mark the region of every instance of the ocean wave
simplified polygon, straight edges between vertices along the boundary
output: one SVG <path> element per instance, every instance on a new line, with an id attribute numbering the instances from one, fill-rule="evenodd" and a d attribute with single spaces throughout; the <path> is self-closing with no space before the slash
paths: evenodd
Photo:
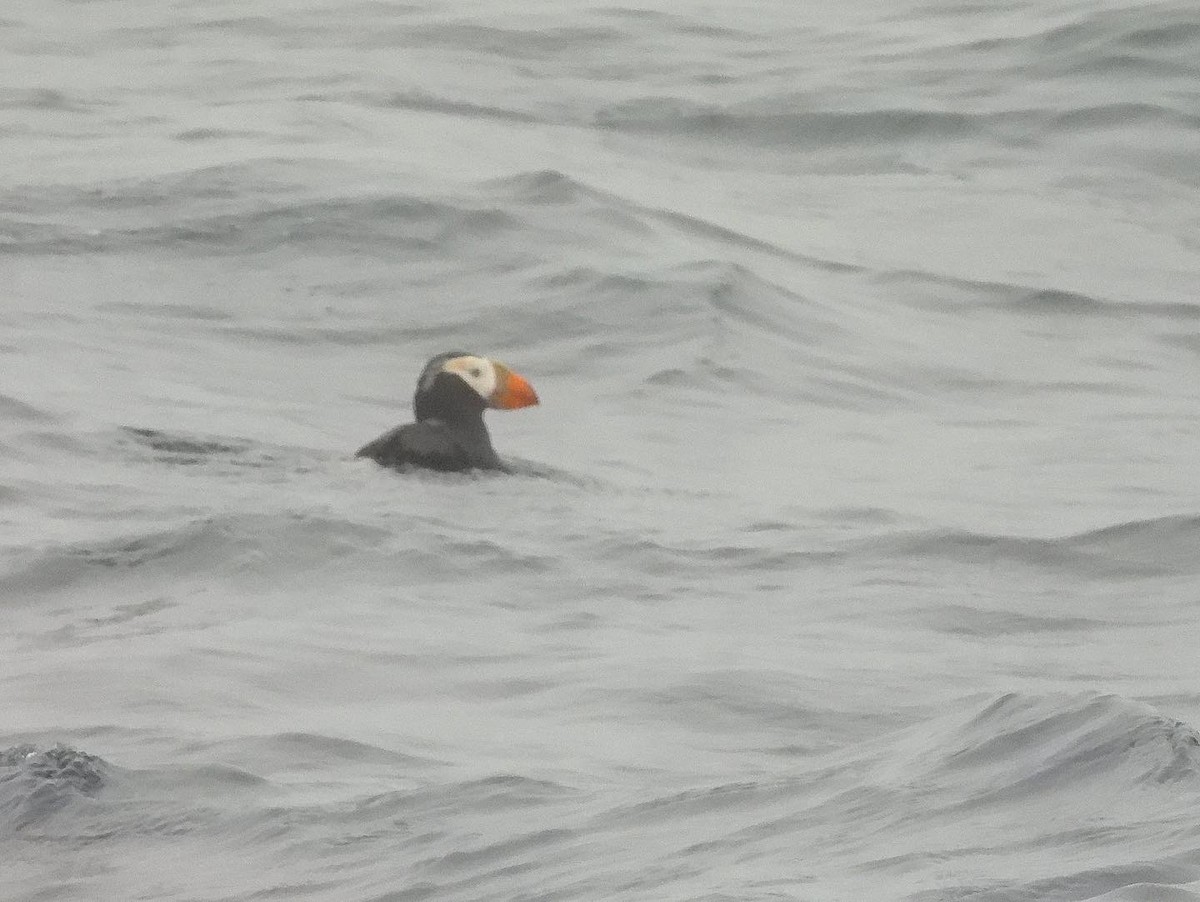
<path id="1" fill-rule="evenodd" d="M 148 427 L 121 426 L 109 434 L 113 438 L 100 446 L 99 453 L 117 453 L 126 461 L 170 466 L 206 468 L 215 474 L 223 472 L 233 474 L 243 470 L 271 471 L 275 478 L 284 478 L 312 472 L 328 466 L 332 461 L 349 454 L 352 449 L 348 449 L 344 454 L 321 452 L 314 449 L 268 443 L 232 436 L 209 436 L 175 430 L 165 430 Z M 102 433 L 101 439 L 110 438 Z"/>
<path id="2" fill-rule="evenodd" d="M 419 253 L 476 241 L 489 234 L 519 229 L 518 221 L 490 204 L 466 198 L 367 193 L 348 189 L 343 195 L 313 191 L 312 184 L 337 183 L 340 175 L 319 161 L 264 160 L 87 186 L 27 187 L 4 195 L 6 214 L 0 221 L 0 253 L 45 255 L 113 252 L 170 247 L 180 251 L 205 254 L 258 253 L 317 244 L 332 252 L 393 257 L 402 252 Z"/>
<path id="3" fill-rule="evenodd" d="M 7 222 L 0 226 L 0 253 L 53 254 L 105 253 L 128 250 L 168 247 L 184 252 L 254 254 L 320 243 L 327 251 L 393 256 L 400 252 L 424 252 L 475 239 L 485 234 L 516 228 L 516 223 L 502 212 L 484 207 L 474 208 L 410 197 L 376 197 L 360 199 L 313 200 L 249 211 L 198 217 L 191 215 L 178 221 L 154 225 L 81 229 L 72 226 Z"/>
<path id="4" fill-rule="evenodd" d="M 109 775 L 109 767 L 103 759 L 61 744 L 47 749 L 40 749 L 32 745 L 22 745 L 0 751 L 0 827 L 18 831 L 29 827 L 79 800 L 92 797 L 104 787 Z"/>
<path id="5" fill-rule="evenodd" d="M 1020 60 L 1022 78 L 1102 77 L 1110 85 L 1115 74 L 1126 80 L 1136 76 L 1161 79 L 1165 76 L 1194 76 L 1200 69 L 1200 28 L 1190 3 L 1168 2 L 1142 7 L 1133 6 L 1094 11 L 1083 10 L 1071 21 L 1046 27 L 1027 34 L 1001 37 L 969 45 L 966 49 L 991 56 L 997 60 Z"/>
<path id="6" fill-rule="evenodd" d="M 541 121 L 538 117 L 524 111 L 485 105 L 469 101 L 449 99 L 424 91 L 411 90 L 392 94 L 381 100 L 375 101 L 378 105 L 389 108 L 438 113 L 446 115 L 461 116 L 472 119 L 488 118 L 520 123 L 535 123 Z"/>
<path id="7" fill-rule="evenodd" d="M 219 439 L 207 439 L 142 427 L 123 427 L 122 432 L 140 445 L 160 454 L 173 462 L 192 463 L 217 456 L 224 457 L 242 456 L 253 447 L 253 443 L 243 440 Z"/>
<path id="8" fill-rule="evenodd" d="M 654 234 L 656 229 L 666 228 L 697 241 L 698 252 L 709 249 L 761 252 L 769 257 L 793 262 L 822 271 L 837 273 L 855 273 L 865 271 L 863 267 L 838 260 L 803 254 L 791 248 L 767 241 L 710 219 L 647 203 L 620 193 L 598 189 L 584 181 L 556 170 L 535 170 L 515 174 L 483 183 L 501 203 L 519 203 L 526 208 L 544 206 L 556 207 L 573 206 L 590 213 L 591 217 L 575 217 L 618 226 L 620 234 L 640 242 Z M 561 229 L 562 217 L 556 212 L 549 224 Z M 714 257 L 723 263 L 729 258 L 727 252 Z"/>
<path id="9" fill-rule="evenodd" d="M 765 278 L 745 266 L 704 262 L 681 268 L 679 275 L 692 283 L 692 296 L 705 302 L 703 341 L 687 359 L 675 359 L 670 367 L 651 373 L 645 380 L 645 385 L 727 392 L 731 386 L 756 397 L 857 409 L 874 409 L 884 405 L 893 408 L 911 403 L 909 389 L 892 374 L 848 350 L 865 336 L 854 336 L 854 322 L 845 310 Z"/>
<path id="10" fill-rule="evenodd" d="M 606 26 L 562 25 L 550 19 L 533 28 L 494 25 L 462 20 L 410 27 L 404 30 L 408 45 L 437 47 L 468 51 L 472 54 L 530 61 L 578 56 L 581 47 L 613 47 L 627 38 L 622 30 Z"/>
<path id="11" fill-rule="evenodd" d="M 723 144 L 747 144 L 794 149 L 821 149 L 854 144 L 876 148 L 879 144 L 958 140 L 989 133 L 990 123 L 1000 119 L 989 115 L 909 108 L 850 111 L 803 109 L 806 99 L 773 97 L 751 104 L 720 106 L 667 97 L 647 97 L 603 108 L 595 113 L 595 124 L 602 128 L 642 134 L 662 134 L 718 141 Z"/>
<path id="12" fill-rule="evenodd" d="M 957 797 L 969 792 L 974 804 L 1008 803 L 1025 796 L 1039 796 L 1043 805 L 1058 792 L 1082 793 L 1100 781 L 1112 792 L 1129 794 L 1139 786 L 1169 786 L 1200 800 L 1200 736 L 1195 729 L 1148 706 L 1113 695 L 1094 694 L 1034 696 L 1009 693 L 976 710 L 946 716 L 943 720 L 907 731 L 907 739 L 894 745 L 896 755 L 886 764 L 906 781 L 930 782 L 952 790 Z"/>
<path id="13" fill-rule="evenodd" d="M 51 414 L 21 400 L 7 395 L 0 395 L 0 417 L 9 422 L 18 421 L 25 423 L 45 423 L 54 421 L 55 417 Z"/>
<path id="14" fill-rule="evenodd" d="M 445 811 L 484 813 L 534 808 L 547 803 L 578 800 L 580 792 L 573 787 L 550 780 L 533 778 L 514 773 L 495 773 L 484 776 L 460 780 L 431 778 L 412 788 L 371 794 L 355 803 L 355 808 L 371 818 L 420 817 L 436 816 Z"/>
<path id="15" fill-rule="evenodd" d="M 927 621 L 931 629 L 955 635 L 967 636 L 993 640 L 997 637 L 1018 635 L 1083 631 L 1111 626 L 1110 622 L 1094 618 L 1066 615 L 1040 615 L 954 604 L 942 604 L 928 610 Z"/>
<path id="16" fill-rule="evenodd" d="M 90 111 L 97 107 L 111 105 L 94 101 L 86 101 L 63 91 L 47 88 L 25 88 L 0 91 L 0 109 L 15 110 L 28 110 L 40 112 L 48 111 L 77 113 Z"/>
<path id="17" fill-rule="evenodd" d="M 925 154 L 931 147 L 951 153 L 974 147 L 975 159 L 1026 153 L 1044 144 L 1078 153 L 1080 135 L 1104 131 L 1125 134 L 1136 125 L 1144 134 L 1169 135 L 1184 156 L 1198 117 L 1185 92 L 1200 71 L 1200 44 L 1193 12 L 1181 3 L 1042 16 L 1043 25 L 1027 31 L 1000 25 L 995 34 L 981 36 L 973 26 L 957 41 L 944 29 L 912 38 L 915 43 L 845 62 L 843 90 L 777 90 L 777 69 L 757 73 L 740 71 L 741 96 L 758 81 L 764 85 L 756 98 L 725 101 L 682 84 L 675 91 L 630 98 L 598 106 L 591 121 L 596 128 L 704 143 L 705 147 L 728 149 L 750 146 L 762 153 L 788 152 L 830 156 L 833 166 L 853 172 L 866 157 L 873 171 L 927 172 L 939 169 Z M 888 79 L 906 80 L 920 92 L 915 102 L 881 100 L 879 82 Z M 765 38 L 762 53 L 780 68 L 790 63 L 786 48 Z M 1171 178 L 1188 178 L 1184 165 L 1158 166 Z M 953 15 L 955 11 L 942 7 L 936 14 Z"/>
<path id="18" fill-rule="evenodd" d="M 891 536 L 866 542 L 860 547 L 897 555 L 945 559 L 970 564 L 1007 561 L 1035 568 L 1071 573 L 1085 579 L 1134 579 L 1200 572 L 1200 563 L 1192 552 L 1200 538 L 1200 516 L 1183 515 L 1128 522 L 1092 531 L 1056 538 L 1023 537 L 962 531 L 937 531 Z"/>
<path id="19" fill-rule="evenodd" d="M 332 559 L 380 544 L 390 533 L 385 529 L 301 514 L 216 516 L 187 520 L 174 527 L 91 543 L 74 543 L 22 554 L 16 565 L 0 578 L 0 586 L 17 597 L 36 597 L 39 593 L 107 579 L 127 582 L 135 577 L 171 581 L 198 575 L 233 577 L 265 559 L 264 568 L 279 577 L 326 565 Z"/>
<path id="20" fill-rule="evenodd" d="M 844 551 L 820 549 L 781 549 L 748 545 L 704 543 L 685 545 L 643 537 L 602 537 L 589 542 L 589 555 L 597 560 L 617 563 L 641 573 L 662 576 L 695 574 L 698 570 L 735 572 L 740 571 L 769 574 L 793 574 L 807 568 L 819 566 L 847 556 Z"/>
<path id="21" fill-rule="evenodd" d="M 887 288 L 892 295 L 914 306 L 964 317 L 973 317 L 980 306 L 1026 317 L 1030 315 L 1114 319 L 1147 318 L 1176 319 L 1186 321 L 1200 319 L 1200 303 L 1165 301 L 1150 299 L 1129 299 L 1079 291 L 1065 286 L 963 279 L 918 270 L 883 270 L 872 274 L 871 281 Z"/>
<path id="22" fill-rule="evenodd" d="M 719 261 L 759 254 L 829 273 L 856 273 L 861 267 L 801 253 L 713 221 L 599 189 L 555 170 L 538 170 L 485 181 L 452 193 L 420 195 L 366 191 L 348 186 L 315 197 L 305 181 L 338 182 L 323 166 L 300 160 L 291 164 L 269 160 L 87 187 L 33 188 L 5 195 L 7 213 L 0 221 L 0 253 L 40 255 L 114 253 L 167 248 L 198 255 L 256 254 L 317 248 L 322 253 L 395 260 L 398 253 L 423 260 L 467 253 L 501 280 L 518 273 L 522 292 L 531 280 L 555 288 L 557 275 L 596 266 L 593 256 L 581 256 L 580 249 L 599 245 L 627 251 L 623 256 L 640 256 L 648 240 L 665 232 L 685 237 L 694 248 L 689 257 Z M 536 255 L 529 250 L 530 242 L 542 250 Z"/>
<path id="23" fill-rule="evenodd" d="M 1132 127 L 1150 128 L 1157 127 L 1173 127 L 1192 131 L 1200 126 L 1200 115 L 1173 108 L 1164 104 L 1123 102 L 1073 108 L 1048 117 L 1045 129 L 1056 132 L 1091 131 L 1109 129 L 1126 130 Z"/>
<path id="24" fill-rule="evenodd" d="M 394 768 L 402 771 L 421 770 L 442 765 L 437 759 L 410 754 L 347 738 L 316 733 L 291 731 L 258 736 L 241 736 L 218 741 L 188 744 L 182 751 L 190 758 L 216 759 L 249 770 L 270 772 L 281 768 L 290 771 L 317 771 L 327 767 L 362 766 Z"/>
<path id="25" fill-rule="evenodd" d="M 520 172 L 483 183 L 483 188 L 524 204 L 558 206 L 575 204 L 585 201 L 606 199 L 601 192 L 558 170 L 547 169 Z"/>

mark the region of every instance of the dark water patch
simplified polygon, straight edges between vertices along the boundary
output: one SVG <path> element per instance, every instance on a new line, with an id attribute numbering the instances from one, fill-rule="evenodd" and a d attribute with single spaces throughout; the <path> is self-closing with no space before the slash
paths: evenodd
<path id="1" fill-rule="evenodd" d="M 1123 319 L 1146 317 L 1188 321 L 1200 319 L 1200 303 L 1147 300 L 1128 300 L 1081 292 L 1054 286 L 1033 286 L 1025 284 L 955 278 L 922 271 L 900 270 L 879 272 L 872 277 L 874 281 L 904 293 L 904 300 L 912 306 L 972 316 L 980 305 L 1003 311 L 1026 315 Z"/>
<path id="2" fill-rule="evenodd" d="M 387 891 L 380 895 L 375 895 L 367 898 L 365 902 L 417 902 L 444 897 L 443 888 L 437 884 L 430 881 L 417 881 L 402 890 Z"/>
<path id="3" fill-rule="evenodd" d="M 295 23 L 291 17 L 273 17 L 258 15 L 242 15 L 229 17 L 218 17 L 197 22 L 190 27 L 200 30 L 217 31 L 222 34 L 239 33 L 259 37 L 276 36 L 289 31 L 294 27 Z"/>
<path id="4" fill-rule="evenodd" d="M 856 507 L 848 508 L 843 507 L 822 510 L 814 512 L 817 517 L 831 523 L 853 524 L 867 526 L 890 526 L 897 523 L 900 515 L 895 511 L 887 509 L 871 507 Z"/>
<path id="5" fill-rule="evenodd" d="M 612 483 L 590 475 L 576 473 L 559 467 L 517 456 L 505 454 L 501 456 L 505 470 L 474 470 L 463 473 L 445 473 L 414 466 L 405 466 L 397 468 L 381 467 L 373 463 L 363 464 L 371 471 L 376 471 L 389 478 L 429 485 L 462 486 L 508 480 L 513 477 L 542 481 L 592 491 L 611 491 L 616 489 Z"/>
<path id="6" fill-rule="evenodd" d="M 1075 21 L 1023 39 L 1032 51 L 1049 63 L 1057 63 L 1062 70 L 1106 74 L 1122 63 L 1142 63 L 1148 67 L 1165 58 L 1191 59 L 1195 68 L 1196 51 L 1200 51 L 1200 24 L 1186 3 L 1163 3 L 1141 8 L 1118 8 L 1085 15 Z"/>
<path id="7" fill-rule="evenodd" d="M 1105 557 L 1142 562 L 1148 565 L 1169 568 L 1173 565 L 1186 566 L 1193 572 L 1197 564 L 1190 560 L 1192 551 L 1200 540 L 1200 515 L 1178 515 L 1123 523 L 1070 537 L 1064 541 L 1077 548 Z"/>
<path id="8" fill-rule="evenodd" d="M 481 118 L 520 123 L 533 123 L 541 121 L 536 117 L 523 111 L 479 104 L 463 100 L 454 100 L 437 96 L 428 92 L 413 90 L 391 94 L 385 99 L 377 103 L 382 106 L 397 109 L 430 112 L 476 120 Z"/>
<path id="9" fill-rule="evenodd" d="M 436 338 L 448 338 L 459 331 L 451 328 L 440 329 L 411 326 L 382 326 L 373 324 L 365 326 L 291 325 L 245 325 L 239 324 L 222 328 L 222 333 L 232 338 L 245 338 L 286 346 L 372 346 L 395 347 Z"/>
<path id="10" fill-rule="evenodd" d="M 394 502 L 386 497 L 372 508 L 374 525 L 296 513 L 250 514 L 188 520 L 173 528 L 93 543 L 74 543 L 21 553 L 8 573 L 0 577 L 0 589 L 16 599 L 38 600 L 69 590 L 114 591 L 144 599 L 195 593 L 197 585 L 232 584 L 275 591 L 294 585 L 308 586 L 312 575 L 339 571 L 369 585 L 377 578 L 405 599 L 414 587 L 458 583 L 472 575 L 534 577 L 557 568 L 557 556 L 526 548 L 518 535 L 511 540 L 466 534 L 460 522 L 422 518 L 409 512 L 412 507 L 444 509 L 446 501 L 459 497 L 455 487 L 479 482 L 468 477 L 422 481 L 416 473 L 407 487 L 390 473 L 380 473 L 405 493 Z M 76 636 L 101 628 L 107 636 L 120 625 L 121 610 L 101 616 L 102 624 L 76 623 Z M 510 602 L 502 592 L 492 600 L 499 606 Z M 137 629 L 158 629 L 153 622 Z"/>
<path id="11" fill-rule="evenodd" d="M 923 619 L 932 629 L 954 635 L 967 636 L 990 640 L 998 636 L 1016 636 L 1030 634 L 1081 632 L 1110 628 L 1114 624 L 1090 618 L 1067 616 L 1043 616 L 964 605 L 939 605 L 924 612 Z"/>
<path id="12" fill-rule="evenodd" d="M 40 410 L 32 405 L 14 397 L 0 394 L 0 419 L 7 422 L 40 423 L 53 422 L 56 418 L 48 412 Z"/>
<path id="13" fill-rule="evenodd" d="M 503 701 L 527 698 L 544 693 L 556 687 L 553 681 L 538 679 L 504 678 L 491 678 L 481 681 L 465 681 L 458 687 L 465 695 L 473 700 Z M 514 604 L 501 604 L 501 607 L 516 608 Z"/>
<path id="14" fill-rule="evenodd" d="M 246 469 L 271 472 L 277 477 L 313 472 L 327 466 L 331 458 L 308 449 L 280 446 L 233 437 L 218 436 L 210 437 L 146 427 L 119 427 L 115 446 L 124 456 L 144 459 L 147 455 L 156 464 L 210 470 L 214 473 L 236 473 Z"/>
<path id="15" fill-rule="evenodd" d="M 296 193 L 311 194 L 311 189 L 297 187 L 293 179 L 306 177 L 301 170 L 268 162 L 257 168 L 246 166 L 215 167 L 141 181 L 125 181 L 92 188 L 40 188 L 8 193 L 0 199 L 13 201 L 0 225 L 0 253 L 48 255 L 166 249 L 205 254 L 252 254 L 311 246 L 325 253 L 376 254 L 393 261 L 399 252 L 424 253 L 466 245 L 503 232 L 519 231 L 520 223 L 500 209 L 472 202 L 391 194 L 335 197 L 295 197 Z M 281 193 L 293 196 L 281 202 Z"/>
<path id="16" fill-rule="evenodd" d="M 102 313 L 127 314 L 141 319 L 146 318 L 178 319 L 187 321 L 210 322 L 224 322 L 235 318 L 233 314 L 213 307 L 183 302 L 172 302 L 168 300 L 149 303 L 124 301 L 114 301 L 97 304 L 93 309 Z"/>
<path id="17" fill-rule="evenodd" d="M 1189 352 L 1200 354 L 1200 335 L 1182 335 L 1175 333 L 1159 335 L 1159 340 L 1166 345 L 1182 349 Z"/>
<path id="18" fill-rule="evenodd" d="M 994 126 L 990 115 L 914 109 L 888 109 L 848 112 L 796 109 L 805 102 L 797 97 L 785 103 L 777 100 L 749 105 L 726 107 L 699 104 L 677 98 L 647 97 L 602 108 L 595 115 L 595 126 L 630 133 L 664 135 L 718 142 L 724 145 L 748 145 L 796 150 L 823 150 L 836 146 L 865 146 L 876 150 L 880 145 L 925 142 L 959 141 L 986 136 Z"/>
<path id="19" fill-rule="evenodd" d="M 1084 579 L 1139 579 L 1194 573 L 1200 571 L 1200 561 L 1190 551 L 1200 539 L 1200 517 L 1169 517 L 1158 520 L 1132 522 L 1088 533 L 1058 538 L 1041 538 L 983 534 L 963 531 L 939 531 L 893 536 L 866 542 L 860 548 L 904 557 L 939 558 L 976 566 L 1007 563 L 1072 574 Z"/>
<path id="20" fill-rule="evenodd" d="M 544 573 L 553 569 L 555 557 L 548 555 L 538 555 L 518 552 L 495 541 L 477 539 L 473 540 L 448 540 L 443 549 L 465 570 L 476 569 L 480 572 L 497 575 L 508 573 Z"/>
<path id="21" fill-rule="evenodd" d="M 504 462 L 512 475 L 547 481 L 593 491 L 612 491 L 616 488 L 612 483 L 588 474 L 577 473 L 539 461 L 535 461 L 511 455 L 505 455 Z"/>
<path id="22" fill-rule="evenodd" d="M 194 438 L 180 434 L 174 434 L 143 427 L 121 427 L 123 432 L 141 445 L 169 456 L 181 456 L 184 462 L 193 462 L 206 457 L 218 455 L 224 456 L 244 454 L 251 446 L 250 442 Z"/>
<path id="23" fill-rule="evenodd" d="M 666 576 L 679 576 L 684 573 L 707 570 L 731 572 L 744 571 L 759 573 L 787 572 L 792 573 L 829 564 L 848 555 L 843 551 L 798 548 L 782 550 L 751 545 L 716 544 L 704 543 L 686 546 L 643 537 L 606 537 L 591 543 L 588 554 L 600 560 L 611 561 L 647 574 Z"/>
<path id="24" fill-rule="evenodd" d="M 774 782 L 740 781 L 662 794 L 628 804 L 615 807 L 592 820 L 596 826 L 608 827 L 625 825 L 641 828 L 665 823 L 678 823 L 690 817 L 702 817 L 741 810 L 753 810 L 762 803 L 764 797 L 781 789 Z"/>
<path id="25" fill-rule="evenodd" d="M 752 534 L 759 533 L 790 533 L 796 530 L 796 524 L 792 522 L 771 520 L 762 520 L 749 523 L 741 527 L 741 531 Z"/>
<path id="26" fill-rule="evenodd" d="M 1053 117 L 1047 124 L 1047 128 L 1056 132 L 1073 132 L 1109 129 L 1124 131 L 1132 127 L 1173 127 L 1190 130 L 1200 127 L 1200 115 L 1190 114 L 1161 105 L 1142 103 L 1116 103 L 1099 106 L 1076 108 Z"/>
<path id="27" fill-rule="evenodd" d="M 423 3 L 410 3 L 399 0 L 359 0 L 337 7 L 345 10 L 349 13 L 361 12 L 365 14 L 387 18 L 424 12 L 428 10 L 428 6 Z"/>
<path id="28" fill-rule="evenodd" d="M 670 11 L 620 6 L 595 8 L 592 12 L 596 16 L 636 23 L 640 31 L 648 24 L 664 35 L 691 35 L 716 39 L 721 41 L 748 42 L 760 40 L 760 35 L 726 25 L 719 25 L 711 21 L 690 17 L 682 11 Z"/>
<path id="29" fill-rule="evenodd" d="M 576 831 L 560 828 L 543 828 L 492 842 L 465 841 L 462 848 L 415 861 L 412 866 L 417 873 L 447 876 L 469 874 L 473 877 L 483 868 L 483 876 L 490 877 L 515 874 L 538 867 L 538 860 L 518 861 L 522 858 L 538 858 L 579 837 Z"/>
<path id="30" fill-rule="evenodd" d="M 118 642 L 138 636 L 160 636 L 170 631 L 169 621 L 160 615 L 177 607 L 179 603 L 164 596 L 155 596 L 145 600 L 113 604 L 102 613 L 78 616 L 64 611 L 55 613 L 75 617 L 71 621 L 49 630 L 36 639 L 36 645 L 46 654 L 53 654 L 54 649 L 81 648 L 93 642 Z M 98 605 L 87 607 L 86 611 L 95 610 Z"/>
<path id="31" fill-rule="evenodd" d="M 438 815 L 445 811 L 474 812 L 482 814 L 534 808 L 547 803 L 578 800 L 582 793 L 566 784 L 509 773 L 496 773 L 489 776 L 453 782 L 430 782 L 416 789 L 376 794 L 361 801 L 358 806 L 382 816 L 418 816 Z"/>
<path id="32" fill-rule="evenodd" d="M 693 674 L 687 681 L 640 692 L 632 702 L 634 707 L 648 710 L 653 718 L 682 724 L 703 734 L 720 734 L 745 735 L 761 731 L 773 733 L 777 731 L 799 736 L 815 735 L 825 731 L 840 716 L 838 712 L 813 707 L 805 701 L 811 691 L 809 683 L 790 674 L 761 670 L 716 670 Z"/>
<path id="33" fill-rule="evenodd" d="M 318 246 L 325 252 L 348 252 L 357 255 L 381 254 L 393 259 L 397 253 L 442 251 L 497 232 L 518 230 L 518 222 L 500 210 L 468 207 L 400 196 L 298 203 L 268 210 L 216 216 L 146 228 L 117 231 L 85 240 L 90 250 L 111 250 L 132 247 L 168 247 L 213 253 L 262 253 L 276 249 Z"/>
<path id="34" fill-rule="evenodd" d="M 35 597 L 40 593 L 109 580 L 133 587 L 127 581 L 138 576 L 174 582 L 199 575 L 214 579 L 259 571 L 273 575 L 276 580 L 328 565 L 331 560 L 379 546 L 391 533 L 384 529 L 299 514 L 230 516 L 186 521 L 173 528 L 93 543 L 75 543 L 26 554 L 17 567 L 0 578 L 0 587 L 15 597 Z"/>
<path id="35" fill-rule="evenodd" d="M 197 550 L 197 541 L 217 538 L 211 530 L 211 523 L 188 526 L 182 529 L 146 535 L 131 539 L 112 542 L 96 546 L 77 546 L 72 556 L 87 565 L 108 568 L 139 568 L 155 561 L 178 556 L 182 552 Z M 208 557 L 201 552 L 200 557 Z"/>
<path id="36" fill-rule="evenodd" d="M 934 891 L 919 893 L 911 897 L 911 902 L 943 902 L 950 899 L 978 902 L 1040 902 L 1044 900 L 1089 900 L 1093 902 L 1196 902 L 1200 895 L 1180 887 L 1184 884 L 1193 884 L 1200 876 L 1200 869 L 1191 864 L 1156 863 L 1112 864 L 1106 867 L 1082 869 L 1058 876 L 1021 882 L 1001 888 L 976 884 L 955 885 Z"/>
<path id="37" fill-rule="evenodd" d="M 622 29 L 594 26 L 547 25 L 533 29 L 487 25 L 466 21 L 440 23 L 435 26 L 418 26 L 405 29 L 406 44 L 413 46 L 439 47 L 506 59 L 532 61 L 572 59 L 583 53 L 621 45 L 628 37 Z"/>
<path id="38" fill-rule="evenodd" d="M 1196 48 L 1200 46 L 1200 22 L 1195 19 L 1194 10 L 1187 10 L 1180 21 L 1171 23 L 1134 29 L 1124 34 L 1121 39 L 1124 44 L 1133 48 L 1153 50 L 1178 47 Z"/>
<path id="39" fill-rule="evenodd" d="M 1065 315 L 1095 314 L 1108 312 L 1113 303 L 1086 294 L 1058 289 L 1032 289 L 1019 295 L 1008 302 L 1007 307 L 1011 309 L 1040 314 Z"/>
<path id="40" fill-rule="evenodd" d="M 285 768 L 290 771 L 325 771 L 331 767 L 360 766 L 384 767 L 402 772 L 439 765 L 434 759 L 397 751 L 342 737 L 306 732 L 284 732 L 269 735 L 231 739 L 216 742 L 194 743 L 183 749 L 189 755 L 220 759 L 257 770 Z"/>
<path id="41" fill-rule="evenodd" d="M 466 782 L 453 789 L 455 800 L 471 800 L 471 805 L 479 810 L 498 811 L 529 808 L 564 799 L 574 799 L 580 794 L 573 788 L 557 782 L 504 773 Z"/>
<path id="42" fill-rule="evenodd" d="M 292 193 L 304 186 L 305 166 L 298 161 L 266 159 L 252 163 L 237 163 L 204 167 L 140 178 L 117 179 L 100 183 L 14 186 L 0 195 L 7 211 L 28 216 L 81 218 L 85 212 L 108 213 L 154 209 L 187 209 L 217 201 L 235 202 Z"/>
<path id="43" fill-rule="evenodd" d="M 1005 28 L 990 36 L 942 46 L 930 54 L 941 63 L 945 80 L 972 91 L 979 91 L 979 70 L 987 71 L 990 77 L 1010 84 L 1065 83 L 1072 89 L 1071 99 L 1086 98 L 1101 84 L 1103 97 L 1123 96 L 1140 101 L 1146 94 L 1144 87 L 1152 84 L 1159 89 L 1173 80 L 1182 85 L 1200 71 L 1200 38 L 1194 13 L 1186 3 L 1127 4 L 1127 6 L 1095 11 L 1083 9 L 1069 23 L 1040 28 L 1031 20 L 1032 28 L 1017 30 Z M 939 10 L 939 15 L 962 15 L 965 9 L 960 5 Z M 907 60 L 907 54 L 896 57 L 901 64 Z"/>
<path id="44" fill-rule="evenodd" d="M 596 198 L 599 194 L 593 189 L 559 171 L 550 169 L 520 173 L 482 183 L 482 188 L 499 193 L 509 198 L 526 204 L 560 206 L 577 203 L 582 200 Z"/>
<path id="45" fill-rule="evenodd" d="M 140 771 L 136 773 L 136 781 L 140 789 L 163 788 L 172 793 L 211 800 L 220 796 L 239 796 L 249 791 L 274 789 L 269 780 L 247 769 L 225 763 L 208 763 L 196 766 L 176 766 L 154 771 Z M 251 762 L 260 768 L 263 762 Z M 193 823 L 190 819 L 181 823 Z"/>
<path id="46" fill-rule="evenodd" d="M 203 127 L 182 130 L 173 134 L 175 140 L 186 143 L 199 143 L 209 141 L 216 141 L 236 139 L 253 139 L 262 137 L 261 133 L 253 131 L 223 128 Z"/>
<path id="47" fill-rule="evenodd" d="M 1032 381 L 1014 378 L 991 378 L 942 369 L 932 370 L 921 369 L 921 374 L 930 381 L 955 391 L 974 394 L 978 397 L 987 396 L 1013 398 L 1034 398 L 1039 396 L 1057 394 L 1075 398 L 1088 394 L 1103 397 L 1158 397 L 1158 393 L 1150 389 L 1115 381 L 1095 382 L 1052 380 Z M 1030 422 L 1018 422 L 1008 425 L 1029 426 Z M 971 421 L 955 421 L 965 425 Z"/>
<path id="48" fill-rule="evenodd" d="M 162 597 L 157 597 L 140 602 L 121 604 L 114 607 L 111 613 L 100 616 L 87 618 L 86 623 L 92 626 L 109 626 L 126 624 L 138 619 L 156 614 L 176 606 L 177 603 Z"/>
<path id="49" fill-rule="evenodd" d="M 47 112 L 68 112 L 75 113 L 88 112 L 101 105 L 94 101 L 81 101 L 62 91 L 46 88 L 11 89 L 0 91 L 0 109 L 17 110 L 29 110 Z"/>
<path id="50" fill-rule="evenodd" d="M 1036 38 L 1048 49 L 1067 47 L 1087 47 L 1102 44 L 1123 46 L 1128 49 L 1151 49 L 1181 46 L 1189 47 L 1200 45 L 1200 23 L 1196 20 L 1193 8 L 1186 4 L 1168 2 L 1139 9 L 1121 8 L 1086 15 L 1074 22 L 1047 31 Z"/>

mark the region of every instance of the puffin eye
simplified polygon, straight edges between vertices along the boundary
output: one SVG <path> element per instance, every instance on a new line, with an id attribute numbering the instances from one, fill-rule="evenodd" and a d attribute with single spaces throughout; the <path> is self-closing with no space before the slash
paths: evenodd
<path id="1" fill-rule="evenodd" d="M 481 371 L 479 367 L 474 367 L 469 370 L 469 375 L 474 378 L 479 378 L 481 375 Z"/>

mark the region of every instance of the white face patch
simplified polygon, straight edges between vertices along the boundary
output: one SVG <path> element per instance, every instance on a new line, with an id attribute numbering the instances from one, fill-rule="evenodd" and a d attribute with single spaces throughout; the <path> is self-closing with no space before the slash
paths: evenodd
<path id="1" fill-rule="evenodd" d="M 493 363 L 486 358 L 475 356 L 463 356 L 450 359 L 443 364 L 442 370 L 458 375 L 480 395 L 484 400 L 488 400 L 497 388 L 497 376 Z"/>

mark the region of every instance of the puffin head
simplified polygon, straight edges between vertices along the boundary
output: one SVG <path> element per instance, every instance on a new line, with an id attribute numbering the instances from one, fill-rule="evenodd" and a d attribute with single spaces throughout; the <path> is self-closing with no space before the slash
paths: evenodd
<path id="1" fill-rule="evenodd" d="M 419 378 L 414 400 L 414 411 L 417 420 L 432 419 L 453 419 L 466 414 L 481 414 L 485 408 L 514 409 L 538 404 L 537 394 L 528 381 L 501 363 L 482 356 L 463 352 L 448 352 L 436 356 L 427 363 Z"/>

